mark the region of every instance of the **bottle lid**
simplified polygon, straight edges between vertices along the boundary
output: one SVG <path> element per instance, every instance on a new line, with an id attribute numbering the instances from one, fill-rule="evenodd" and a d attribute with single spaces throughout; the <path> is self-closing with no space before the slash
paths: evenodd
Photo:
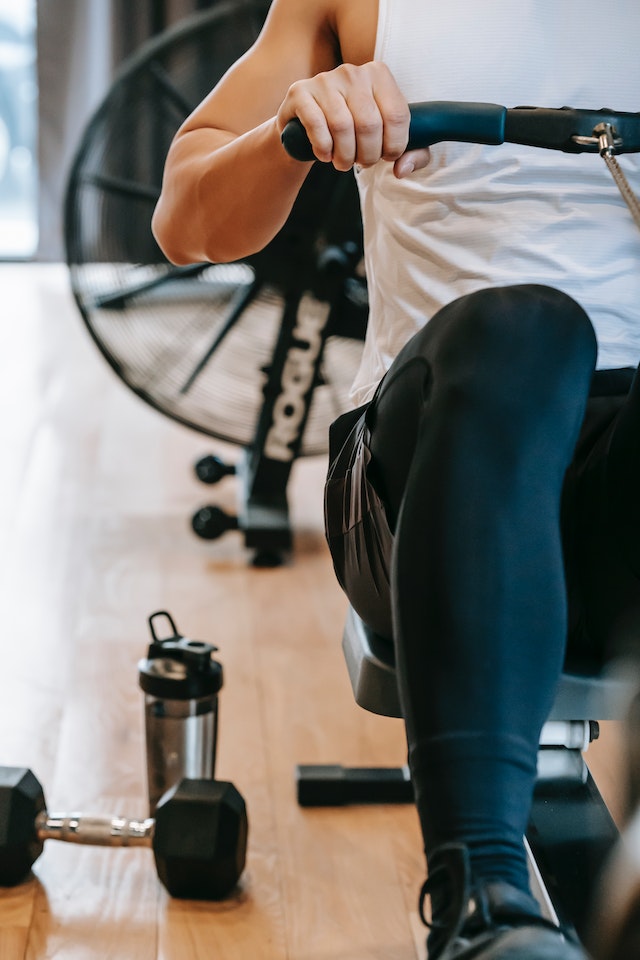
<path id="1" fill-rule="evenodd" d="M 170 614 L 165 611 L 158 611 L 149 617 L 149 625 L 152 637 L 145 659 L 140 660 L 138 665 L 140 686 L 144 692 L 162 699 L 187 700 L 216 695 L 223 685 L 222 665 L 212 656 L 218 648 L 202 641 L 192 640 L 180 635 Z M 166 618 L 173 633 L 163 638 L 159 637 L 153 620 L 160 617 Z"/>

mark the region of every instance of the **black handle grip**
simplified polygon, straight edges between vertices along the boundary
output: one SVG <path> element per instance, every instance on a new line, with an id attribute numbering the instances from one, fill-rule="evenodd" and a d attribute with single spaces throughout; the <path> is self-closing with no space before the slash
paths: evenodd
<path id="1" fill-rule="evenodd" d="M 411 118 L 410 123 L 408 149 L 422 148 L 446 140 L 495 144 L 504 143 L 504 128 L 507 111 L 505 107 L 496 104 L 448 101 L 430 101 L 410 105 Z M 294 117 L 285 127 L 282 136 L 283 146 L 293 158 L 302 161 L 310 161 L 315 159 L 310 141 L 300 120 Z"/>
<path id="2" fill-rule="evenodd" d="M 281 139 L 283 145 L 288 154 L 294 159 L 301 161 L 312 161 L 316 159 L 313 151 L 312 146 L 302 122 L 296 117 L 289 121 L 282 132 Z"/>
<path id="3" fill-rule="evenodd" d="M 452 141 L 498 145 L 504 143 L 504 133 L 507 110 L 504 106 L 491 103 L 443 101 L 431 101 L 410 105 L 411 119 L 410 123 L 408 149 L 424 148 L 443 141 Z"/>

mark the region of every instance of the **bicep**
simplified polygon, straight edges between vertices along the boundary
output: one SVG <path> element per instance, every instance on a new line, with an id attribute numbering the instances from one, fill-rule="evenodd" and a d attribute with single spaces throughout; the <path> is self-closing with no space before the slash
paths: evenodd
<path id="1" fill-rule="evenodd" d="M 206 128 L 219 131 L 221 144 L 256 127 L 276 114 L 291 84 L 337 66 L 339 61 L 338 46 L 330 25 L 327 0 L 274 0 L 263 29 L 254 45 L 230 69 L 211 92 L 192 113 L 181 127 L 178 137 L 195 130 Z"/>

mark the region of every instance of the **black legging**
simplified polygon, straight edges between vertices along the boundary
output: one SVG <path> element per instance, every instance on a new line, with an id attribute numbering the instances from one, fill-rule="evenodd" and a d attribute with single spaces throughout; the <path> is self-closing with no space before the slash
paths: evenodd
<path id="1" fill-rule="evenodd" d="M 394 538 L 392 573 L 392 612 L 402 706 L 406 724 L 410 765 L 427 856 L 441 843 L 459 840 L 469 845 L 475 872 L 488 879 L 504 879 L 526 889 L 528 881 L 522 839 L 529 816 L 540 730 L 549 712 L 565 655 L 568 626 L 567 584 L 571 593 L 572 644 L 590 656 L 603 657 L 614 627 L 623 633 L 632 621 L 639 623 L 638 582 L 623 551 L 633 551 L 635 569 L 640 569 L 640 398 L 606 400 L 595 429 L 580 434 L 597 353 L 595 338 L 588 316 L 571 298 L 545 286 L 525 285 L 476 292 L 445 307 L 400 351 L 367 413 L 372 460 L 367 474 L 384 503 Z M 613 371 L 614 392 L 627 391 L 632 374 Z M 607 452 L 617 466 L 613 480 L 607 471 Z M 580 435 L 581 457 L 568 471 Z"/>

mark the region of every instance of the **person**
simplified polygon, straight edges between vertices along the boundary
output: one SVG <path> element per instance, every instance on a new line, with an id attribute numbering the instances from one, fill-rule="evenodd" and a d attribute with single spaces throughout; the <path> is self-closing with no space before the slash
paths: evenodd
<path id="1" fill-rule="evenodd" d="M 524 147 L 445 143 L 408 152 L 409 102 L 451 100 L 634 111 L 640 102 L 640 6 L 633 0 L 603 6 L 593 0 L 521 0 L 516 12 L 509 0 L 480 4 L 467 0 L 273 0 L 260 38 L 187 119 L 171 144 L 152 228 L 163 251 L 175 264 L 238 259 L 264 246 L 280 229 L 312 164 L 291 160 L 281 145 L 281 132 L 294 116 L 306 127 L 316 159 L 356 173 L 362 204 L 370 313 L 362 363 L 353 388 L 354 407 L 331 427 L 325 522 L 337 577 L 364 622 L 395 643 L 409 760 L 429 873 L 421 897 L 431 901 L 429 960 L 579 960 L 584 951 L 543 919 L 531 894 L 523 842 L 534 785 L 539 738 L 566 655 L 601 663 L 632 640 L 640 615 L 640 445 L 640 380 L 633 377 L 640 358 L 640 236 L 601 158 Z M 630 154 L 624 168 L 638 182 L 638 159 Z"/>

